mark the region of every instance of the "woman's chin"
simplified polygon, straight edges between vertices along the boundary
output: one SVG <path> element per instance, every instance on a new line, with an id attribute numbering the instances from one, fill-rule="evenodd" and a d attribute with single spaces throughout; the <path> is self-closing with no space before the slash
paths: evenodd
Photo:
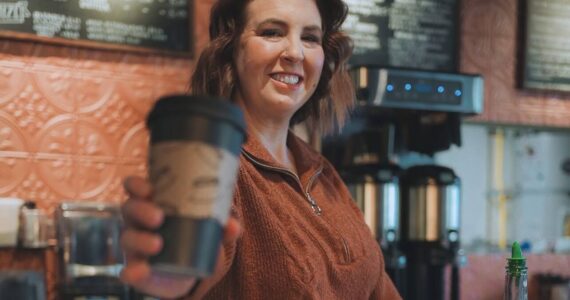
<path id="1" fill-rule="evenodd" d="M 292 117 L 297 110 L 305 103 L 300 100 L 286 99 L 268 104 L 265 109 L 272 112 L 273 115 L 285 117 Z"/>

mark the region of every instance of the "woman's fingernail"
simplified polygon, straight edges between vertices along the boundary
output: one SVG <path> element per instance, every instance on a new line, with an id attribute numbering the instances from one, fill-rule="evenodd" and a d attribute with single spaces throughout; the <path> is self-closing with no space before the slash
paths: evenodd
<path id="1" fill-rule="evenodd" d="M 160 211 L 155 212 L 153 219 L 154 219 L 154 225 L 156 226 L 160 226 L 163 222 L 164 217 L 164 213 L 163 212 L 159 210 Z"/>
<path id="2" fill-rule="evenodd" d="M 160 236 L 156 236 L 154 239 L 153 244 L 154 252 L 157 253 L 162 249 L 162 238 Z"/>

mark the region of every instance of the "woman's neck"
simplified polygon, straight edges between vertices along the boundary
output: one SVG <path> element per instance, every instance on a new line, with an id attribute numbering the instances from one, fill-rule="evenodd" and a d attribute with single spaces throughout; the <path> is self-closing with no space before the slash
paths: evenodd
<path id="1" fill-rule="evenodd" d="M 296 169 L 294 160 L 287 147 L 287 140 L 289 128 L 289 120 L 284 120 L 280 121 L 276 120 L 256 114 L 244 109 L 244 114 L 245 116 L 249 134 L 254 135 L 273 157 L 276 161 L 296 173 Z"/>

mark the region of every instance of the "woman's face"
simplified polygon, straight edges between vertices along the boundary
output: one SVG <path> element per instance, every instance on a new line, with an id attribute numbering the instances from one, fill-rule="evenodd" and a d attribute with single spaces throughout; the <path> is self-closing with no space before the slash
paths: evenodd
<path id="1" fill-rule="evenodd" d="M 296 111 L 308 100 L 315 90 L 319 81 L 324 62 L 324 52 L 321 44 L 323 36 L 320 14 L 314 0 L 253 0 L 246 6 L 246 22 L 235 57 L 236 66 L 239 82 L 236 96 L 248 112 L 254 112 L 280 121 L 289 120 Z"/>

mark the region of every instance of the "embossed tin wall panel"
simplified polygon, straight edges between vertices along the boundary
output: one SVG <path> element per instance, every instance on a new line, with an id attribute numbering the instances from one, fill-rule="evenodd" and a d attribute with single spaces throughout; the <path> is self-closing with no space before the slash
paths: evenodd
<path id="1" fill-rule="evenodd" d="M 144 123 L 145 116 L 156 99 L 163 95 L 186 92 L 194 62 L 188 58 L 162 56 L 59 46 L 47 44 L 1 39 L 0 44 L 0 198 L 9 196 L 36 200 L 40 208 L 47 209 L 50 214 L 59 203 L 68 200 L 113 202 L 118 203 L 126 199 L 122 187 L 122 180 L 126 175 L 146 175 L 146 158 L 148 138 Z M 56 291 L 55 282 L 56 264 L 54 251 L 0 251 L 0 270 L 10 268 L 45 269 L 48 299 L 55 299 Z M 196 51 L 200 51 L 208 40 L 207 26 L 210 7 L 213 1 L 197 1 L 196 8 Z"/>
<path id="2" fill-rule="evenodd" d="M 192 65 L 191 61 L 178 58 L 145 57 L 128 54 L 120 56 L 93 51 L 90 57 L 88 51 L 54 46 L 36 45 L 30 48 L 23 46 L 23 42 L 2 42 L 0 60 L 0 190 L 1 196 L 12 196 L 37 200 L 40 207 L 52 210 L 61 200 L 121 201 L 124 197 L 121 187 L 123 165 L 128 166 L 139 175 L 144 175 L 145 158 L 147 141 L 144 120 L 146 114 L 156 99 L 165 94 L 183 92 L 187 90 Z M 27 49 L 30 56 L 18 55 L 18 48 Z"/>

